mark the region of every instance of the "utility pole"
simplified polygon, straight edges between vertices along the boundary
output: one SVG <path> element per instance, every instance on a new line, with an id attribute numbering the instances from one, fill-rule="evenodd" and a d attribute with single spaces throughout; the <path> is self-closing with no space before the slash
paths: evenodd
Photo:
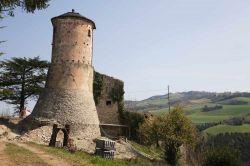
<path id="1" fill-rule="evenodd" d="M 169 112 L 170 114 L 170 98 L 169 85 L 168 86 L 168 102 Z"/>

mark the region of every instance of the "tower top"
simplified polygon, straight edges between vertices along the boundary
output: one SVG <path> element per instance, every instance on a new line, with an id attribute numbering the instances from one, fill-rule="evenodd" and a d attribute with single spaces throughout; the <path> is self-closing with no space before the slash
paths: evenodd
<path id="1" fill-rule="evenodd" d="M 94 21 L 92 21 L 92 20 L 85 17 L 78 13 L 77 14 L 73 8 L 71 12 L 68 12 L 58 16 L 52 18 L 51 21 L 53 21 L 55 19 L 60 19 L 69 18 L 73 18 L 83 20 L 89 22 L 91 25 L 92 23 L 93 29 L 97 29 L 96 28 Z"/>

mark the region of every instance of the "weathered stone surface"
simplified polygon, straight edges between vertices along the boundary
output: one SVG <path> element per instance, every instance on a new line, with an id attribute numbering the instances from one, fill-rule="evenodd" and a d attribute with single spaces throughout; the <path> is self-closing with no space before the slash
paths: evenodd
<path id="1" fill-rule="evenodd" d="M 116 85 L 117 84 L 123 84 L 123 82 L 121 80 L 102 74 L 103 82 L 103 87 L 98 102 L 96 106 L 100 123 L 105 124 L 120 124 L 119 117 L 118 107 L 118 103 L 113 101 L 110 95 L 110 94 L 112 90 Z"/>
<path id="2" fill-rule="evenodd" d="M 31 124 L 40 124 L 45 121 L 62 125 L 70 124 L 70 138 L 74 139 L 74 142 L 80 146 L 84 147 L 83 142 L 87 143 L 86 140 L 91 140 L 100 136 L 99 121 L 93 97 L 93 78 L 92 55 L 93 28 L 96 28 L 93 22 L 77 13 L 72 13 L 70 12 L 52 19 L 53 29 L 52 58 L 52 62 L 49 68 L 45 89 L 40 96 L 38 101 L 31 115 L 25 121 Z"/>
<path id="3" fill-rule="evenodd" d="M 92 97 L 90 97 L 91 94 L 84 93 L 84 91 L 80 92 L 77 90 L 63 90 L 49 89 L 47 87 L 41 95 L 34 109 L 35 110 L 32 114 L 28 119 L 31 117 L 35 120 L 40 121 L 53 120 L 57 122 L 62 125 L 70 124 L 71 128 L 71 136 L 79 138 L 83 137 L 94 138 L 100 136 L 99 121 L 97 116 L 97 112 L 95 108 L 94 102 Z"/>

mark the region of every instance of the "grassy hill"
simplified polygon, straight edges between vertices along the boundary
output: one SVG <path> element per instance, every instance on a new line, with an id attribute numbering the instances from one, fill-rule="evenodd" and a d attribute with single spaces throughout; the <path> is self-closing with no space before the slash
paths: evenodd
<path id="1" fill-rule="evenodd" d="M 225 120 L 230 119 L 236 117 L 243 117 L 249 114 L 250 114 L 250 104 L 242 105 L 228 105 L 222 104 L 220 105 L 224 108 L 216 110 L 207 112 L 203 112 L 202 109 L 205 106 L 203 105 L 213 106 L 218 103 L 203 103 L 205 104 L 190 105 L 192 106 L 184 107 L 184 108 L 186 115 L 195 123 L 203 123 L 216 122 Z"/>
<path id="2" fill-rule="evenodd" d="M 195 123 L 206 123 L 217 122 L 230 119 L 236 117 L 250 117 L 250 93 L 232 93 L 228 92 L 224 93 L 202 92 L 191 91 L 189 92 L 174 93 L 170 94 L 170 98 L 171 106 L 180 105 L 184 107 L 185 114 Z M 125 102 L 126 109 L 133 111 L 146 112 L 150 112 L 154 114 L 160 115 L 168 113 L 167 95 L 157 95 L 159 96 L 154 96 L 142 101 L 129 101 Z M 217 105 L 222 106 L 222 109 L 205 112 L 202 110 L 205 105 L 209 107 L 214 107 Z"/>
<path id="3" fill-rule="evenodd" d="M 211 127 L 203 131 L 205 133 L 212 135 L 216 135 L 220 133 L 227 133 L 225 132 L 232 133 L 249 133 L 250 131 L 250 124 L 245 124 L 243 125 L 239 125 L 235 126 L 231 125 L 219 125 Z"/>

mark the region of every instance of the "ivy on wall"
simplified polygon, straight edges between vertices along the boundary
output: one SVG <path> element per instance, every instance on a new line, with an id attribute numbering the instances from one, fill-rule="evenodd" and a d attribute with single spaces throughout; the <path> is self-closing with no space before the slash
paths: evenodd
<path id="1" fill-rule="evenodd" d="M 114 83 L 113 85 L 111 84 L 112 87 L 109 88 L 111 89 L 108 93 L 109 96 L 111 100 L 115 103 L 117 102 L 118 106 L 118 110 L 120 121 L 121 122 L 123 123 L 124 115 L 123 116 L 124 112 L 124 86 L 123 82 L 118 80 L 114 79 Z M 102 74 L 95 71 L 94 72 L 93 89 L 94 100 L 96 105 L 99 103 L 100 97 L 102 94 L 102 92 L 105 87 L 104 83 L 104 79 L 105 75 Z"/>
<path id="2" fill-rule="evenodd" d="M 103 87 L 103 75 L 95 71 L 94 72 L 93 87 L 93 92 L 95 104 L 98 104 L 99 100 L 99 98 L 101 95 L 101 94 Z"/>
<path id="3" fill-rule="evenodd" d="M 123 83 L 121 82 L 116 81 L 109 94 L 109 96 L 112 100 L 114 102 L 118 102 L 118 103 L 123 101 L 124 91 Z"/>
<path id="4" fill-rule="evenodd" d="M 124 93 L 125 93 L 124 90 L 124 86 L 123 82 L 117 81 L 116 81 L 109 94 L 109 96 L 112 100 L 113 102 L 117 102 L 118 106 L 118 110 L 120 121 L 121 122 L 125 121 L 124 120 Z"/>

